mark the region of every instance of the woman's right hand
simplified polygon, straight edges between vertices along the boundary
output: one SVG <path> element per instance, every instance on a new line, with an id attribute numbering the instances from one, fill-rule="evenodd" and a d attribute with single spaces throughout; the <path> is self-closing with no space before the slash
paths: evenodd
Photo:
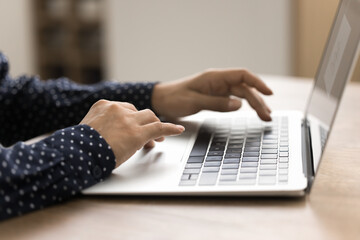
<path id="1" fill-rule="evenodd" d="M 128 103 L 103 100 L 98 100 L 91 108 L 80 124 L 85 124 L 95 129 L 106 141 L 111 147 L 116 158 L 116 168 L 132 156 L 135 152 L 143 147 L 151 147 L 154 145 L 154 141 L 162 141 L 167 136 L 176 135 L 181 134 L 184 130 L 184 126 L 167 123 L 162 123 L 150 109 L 138 111 L 132 104 Z"/>

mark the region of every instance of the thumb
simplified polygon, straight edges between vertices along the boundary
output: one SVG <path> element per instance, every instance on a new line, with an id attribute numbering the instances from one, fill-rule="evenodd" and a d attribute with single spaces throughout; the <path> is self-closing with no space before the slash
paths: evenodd
<path id="1" fill-rule="evenodd" d="M 197 97 L 197 103 L 199 106 L 200 110 L 209 110 L 222 112 L 226 112 L 238 110 L 241 106 L 242 104 L 240 100 L 235 98 L 227 97 L 211 96 L 200 94 Z"/>

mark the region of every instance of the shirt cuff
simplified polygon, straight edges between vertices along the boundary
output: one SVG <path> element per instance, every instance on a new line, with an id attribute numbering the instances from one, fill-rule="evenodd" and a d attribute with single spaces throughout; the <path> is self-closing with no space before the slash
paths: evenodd
<path id="1" fill-rule="evenodd" d="M 57 131 L 51 136 L 45 140 L 49 144 L 54 148 L 56 148 L 62 157 L 63 160 L 61 164 L 63 170 L 67 173 L 65 179 L 65 184 L 68 185 L 69 189 L 73 189 L 70 195 L 75 195 L 76 193 L 101 181 L 102 181 L 110 175 L 116 164 L 114 154 L 110 146 L 100 134 L 94 129 L 87 125 L 78 125 Z M 54 176 L 55 178 L 62 176 Z"/>

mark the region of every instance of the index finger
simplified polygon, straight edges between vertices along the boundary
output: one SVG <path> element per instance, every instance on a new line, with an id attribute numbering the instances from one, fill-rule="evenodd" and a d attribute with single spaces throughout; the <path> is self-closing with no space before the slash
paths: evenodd
<path id="1" fill-rule="evenodd" d="M 170 123 L 154 122 L 143 126 L 144 131 L 143 132 L 147 140 L 159 139 L 166 136 L 178 135 L 182 133 L 185 129 L 182 125 L 177 125 Z"/>
<path id="2" fill-rule="evenodd" d="M 244 69 L 227 69 L 229 70 L 224 70 L 219 72 L 225 77 L 226 82 L 230 85 L 238 85 L 244 83 L 251 87 L 253 87 L 259 91 L 260 92 L 266 95 L 272 95 L 273 93 L 271 89 L 257 76 L 249 71 Z"/>

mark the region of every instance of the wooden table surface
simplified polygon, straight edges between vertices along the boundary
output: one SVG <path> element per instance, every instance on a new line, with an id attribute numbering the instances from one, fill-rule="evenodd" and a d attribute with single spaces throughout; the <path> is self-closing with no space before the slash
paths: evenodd
<path id="1" fill-rule="evenodd" d="M 248 198 L 230 197 L 226 198 L 216 197 L 121 197 L 84 196 L 68 202 L 0 223 L 0 239 L 98 239 L 328 239 L 360 239 L 360 84 L 351 83 L 347 88 L 317 176 L 311 194 L 301 198 Z M 310 80 L 296 78 L 263 76 L 276 94 L 266 98 L 273 110 L 288 109 L 296 109 L 303 110 L 312 84 Z"/>

